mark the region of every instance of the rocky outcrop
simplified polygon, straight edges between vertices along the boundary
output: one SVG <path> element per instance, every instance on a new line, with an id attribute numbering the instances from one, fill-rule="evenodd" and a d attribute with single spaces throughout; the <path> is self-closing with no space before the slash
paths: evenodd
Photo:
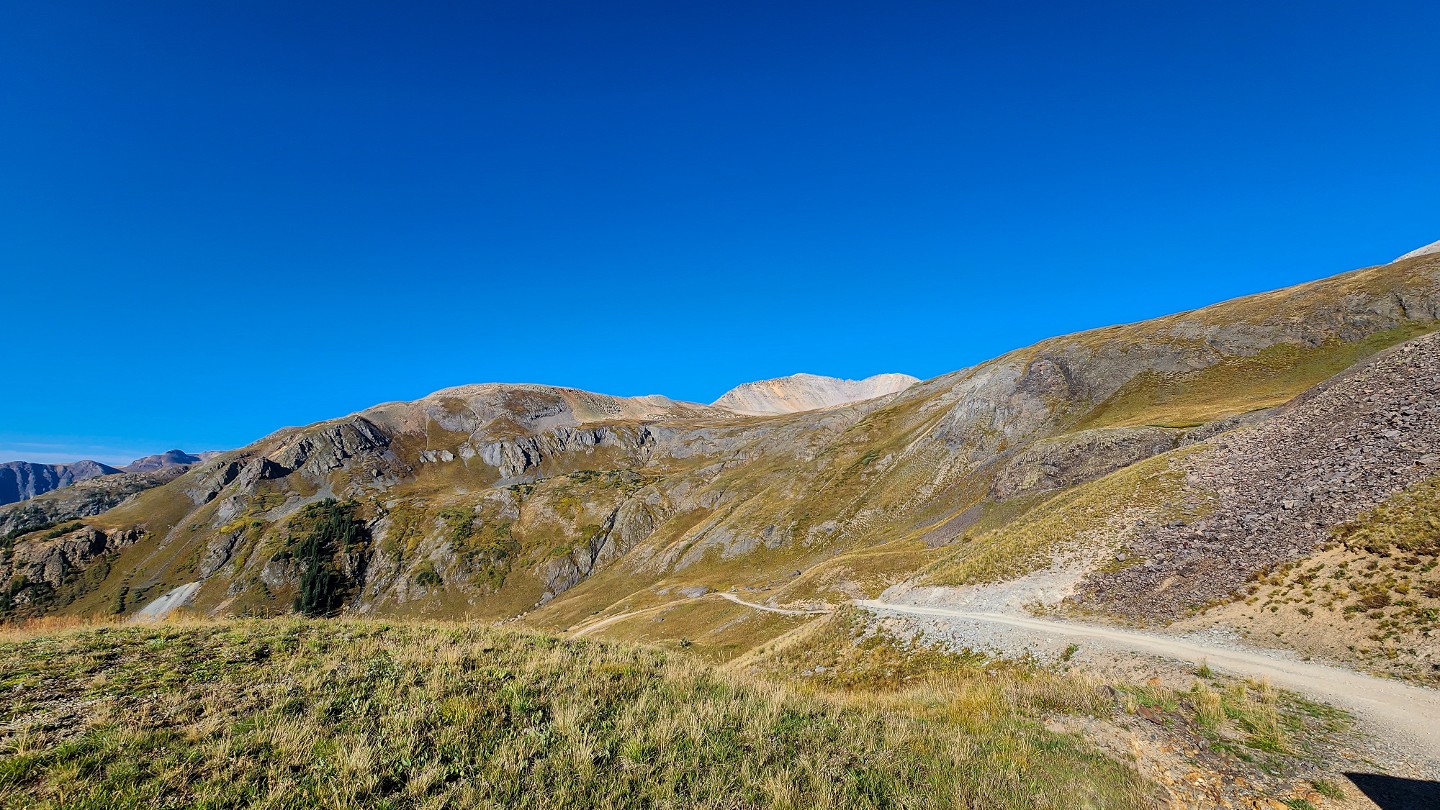
<path id="1" fill-rule="evenodd" d="M 138 529 L 107 531 L 83 526 L 61 534 L 39 533 L 19 538 L 0 564 L 0 582 L 8 583 L 8 610 L 25 607 L 46 598 L 100 558 L 108 554 L 116 553 L 138 541 L 145 533 Z"/>
<path id="2" fill-rule="evenodd" d="M 793 413 L 816 410 L 880 397 L 900 392 L 919 382 L 918 378 L 903 374 L 880 374 L 861 380 L 850 380 L 802 373 L 781 378 L 745 383 L 725 393 L 713 405 L 739 414 L 758 415 Z"/>
<path id="3" fill-rule="evenodd" d="M 35 497 L 44 493 L 96 477 L 117 474 L 121 470 L 97 462 L 87 460 L 68 464 L 38 464 L 21 461 L 0 463 L 0 505 L 12 503 Z"/>
<path id="4" fill-rule="evenodd" d="M 311 430 L 300 433 L 269 454 L 272 469 L 256 473 L 262 477 L 279 477 L 279 471 L 289 472 L 300 471 L 318 478 L 345 465 L 346 460 L 385 450 L 390 443 L 390 437 L 369 420 L 359 415 L 336 424 L 328 425 L 318 430 Z"/>
<path id="5" fill-rule="evenodd" d="M 546 460 L 588 455 L 599 449 L 613 449 L 619 451 L 628 464 L 644 465 L 649 448 L 655 445 L 654 437 L 646 426 L 625 425 L 587 428 L 558 428 L 536 436 L 487 443 L 475 448 L 468 443 L 462 444 L 459 451 L 461 457 L 478 457 L 480 461 L 495 468 L 502 480 L 514 480 L 539 467 Z M 453 455 L 447 458 L 432 451 L 429 460 L 440 461 L 453 460 Z M 428 459 L 423 453 L 422 460 Z"/>
<path id="6" fill-rule="evenodd" d="M 1181 441 L 1183 431 L 1153 427 L 1093 429 L 1035 442 L 1006 464 L 994 478 L 990 491 L 997 500 L 1004 500 L 1023 494 L 1072 486 L 1101 477 L 1123 467 L 1172 449 Z"/>
<path id="7" fill-rule="evenodd" d="M 202 580 L 210 576 L 231 560 L 243 535 L 243 531 L 235 530 L 220 535 L 211 540 L 207 545 L 197 567 L 197 575 Z"/>
<path id="8" fill-rule="evenodd" d="M 626 501 L 610 515 L 603 526 L 582 545 L 568 554 L 545 563 L 540 576 L 546 588 L 541 598 L 541 605 L 577 584 L 596 570 L 616 560 L 648 537 L 665 517 L 665 508 L 657 493 L 650 492 L 648 497 Z"/>
<path id="9" fill-rule="evenodd" d="M 1330 538 L 1330 530 L 1421 480 L 1440 474 L 1440 333 L 1403 344 L 1306 393 L 1258 424 L 1224 433 L 1206 441 L 1184 461 L 1188 489 L 1206 495 L 1212 503 L 1207 515 L 1193 521 L 1141 526 L 1125 543 L 1130 567 L 1090 575 L 1074 600 L 1080 605 L 1142 618 L 1170 619 L 1235 593 L 1253 574 L 1309 556 Z"/>

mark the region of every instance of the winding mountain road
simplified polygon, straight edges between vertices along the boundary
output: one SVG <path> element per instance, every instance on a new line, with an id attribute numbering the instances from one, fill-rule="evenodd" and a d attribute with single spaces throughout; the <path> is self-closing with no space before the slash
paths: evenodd
<path id="1" fill-rule="evenodd" d="M 1264 678 L 1276 686 L 1300 692 L 1350 710 L 1373 731 L 1415 755 L 1429 769 L 1440 775 L 1440 691 L 1361 674 L 1347 669 L 1296 660 L 1275 652 L 1210 645 L 1189 638 L 1162 635 L 1118 627 L 999 613 L 962 610 L 870 600 L 857 600 L 853 604 L 879 614 L 890 613 L 982 624 L 1083 641 L 1118 651 L 1139 653 L 1192 662 L 1245 677 Z M 747 601 L 727 591 L 708 594 L 752 609 L 792 616 L 823 615 L 829 610 L 783 608 Z M 574 632 L 575 637 L 585 636 L 622 620 L 680 605 L 678 601 L 601 619 Z"/>
<path id="2" fill-rule="evenodd" d="M 1289 659 L 1253 650 L 1242 650 L 1202 644 L 1189 639 L 1153 634 L 1124 628 L 1021 616 L 892 603 L 878 600 L 860 600 L 854 604 L 878 613 L 895 613 L 982 623 L 1084 640 L 1114 648 L 1200 663 L 1241 676 L 1270 679 L 1271 684 L 1310 695 L 1347 709 L 1390 738 L 1401 737 L 1407 748 L 1426 759 L 1432 768 L 1440 769 L 1440 691 L 1365 675 L 1345 669 Z"/>

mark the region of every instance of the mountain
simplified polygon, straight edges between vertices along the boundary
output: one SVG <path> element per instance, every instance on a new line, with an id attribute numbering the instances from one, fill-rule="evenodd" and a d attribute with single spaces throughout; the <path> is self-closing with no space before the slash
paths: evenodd
<path id="1" fill-rule="evenodd" d="M 182 474 L 188 468 L 181 466 L 171 466 L 140 473 L 121 473 L 98 476 L 46 492 L 18 502 L 0 506 L 0 536 L 18 536 L 102 513 L 122 503 L 132 495 L 168 482 Z"/>
<path id="2" fill-rule="evenodd" d="M 94 461 L 84 460 L 69 464 L 42 464 L 20 461 L 0 463 L 0 505 L 12 503 L 81 481 L 96 477 L 118 473 L 118 469 Z"/>
<path id="3" fill-rule="evenodd" d="M 902 374 L 880 374 L 861 380 L 848 380 L 802 373 L 781 378 L 745 383 L 725 393 L 713 405 L 739 414 L 750 415 L 782 414 L 816 410 L 872 399 L 900 392 L 920 381 L 916 378 Z"/>
<path id="4" fill-rule="evenodd" d="M 134 460 L 120 469 L 125 472 L 136 473 L 152 471 L 167 467 L 186 466 L 198 463 L 219 454 L 215 451 L 209 451 L 194 455 L 176 449 Z"/>
<path id="5" fill-rule="evenodd" d="M 881 594 L 939 602 L 998 592 L 1060 612 L 1165 625 L 1249 609 L 1250 586 L 1277 587 L 1375 510 L 1402 510 L 1423 522 L 1428 413 L 1415 404 L 1429 393 L 1426 366 L 1390 371 L 1387 358 L 1428 356 L 1440 313 L 1440 253 L 1424 255 L 1157 319 L 1053 338 L 967 369 L 911 385 L 905 377 L 865 389 L 881 396 L 838 403 L 858 388 L 805 377 L 743 387 L 710 407 L 658 397 L 622 398 L 546 386 L 469 385 L 277 433 L 200 463 L 70 530 L 19 535 L 0 575 L 14 582 L 10 613 L 132 611 L 171 591 L 204 615 L 285 613 L 294 607 L 359 614 L 514 619 L 548 631 L 601 623 L 608 637 L 680 641 L 719 661 L 745 654 L 786 629 L 785 623 L 739 605 L 686 607 L 685 594 L 735 590 L 776 605 L 832 604 Z M 1427 610 L 1429 572 L 1411 573 L 1408 602 Z M 1375 483 L 1355 469 L 1373 445 L 1378 470 L 1404 469 Z M 1326 488 L 1301 487 L 1312 461 Z M 1378 646 L 1412 660 L 1392 636 Z M 1387 439 L 1384 448 L 1355 438 L 1369 432 Z M 1223 477 L 1229 467 L 1251 471 L 1243 481 Z M 1286 528 L 1286 515 L 1297 515 L 1305 530 Z"/>
<path id="6" fill-rule="evenodd" d="M 84 460 L 67 464 L 42 464 L 20 461 L 0 464 L 0 506 L 30 499 L 51 491 L 103 476 L 111 476 L 123 473 L 146 473 L 169 467 L 185 467 L 219 455 L 215 450 L 192 455 L 180 450 L 171 450 L 164 453 L 145 457 L 119 468 L 89 460 Z M 137 483 L 158 480 L 153 478 L 131 478 L 127 484 L 109 488 L 114 491 L 127 489 Z M 103 498 L 98 501 L 84 501 L 90 504 L 105 502 Z M 84 516 L 97 513 L 84 511 Z"/>
<path id="7" fill-rule="evenodd" d="M 1399 262 L 1404 260 L 1433 254 L 1440 253 L 1440 240 L 1417 249 L 1398 257 L 1395 261 Z"/>

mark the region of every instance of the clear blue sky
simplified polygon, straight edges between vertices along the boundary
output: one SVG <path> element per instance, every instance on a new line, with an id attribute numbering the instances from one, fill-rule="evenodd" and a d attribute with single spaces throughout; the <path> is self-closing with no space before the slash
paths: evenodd
<path id="1" fill-rule="evenodd" d="M 1440 236 L 1440 5 L 1427 2 L 846 3 L 842 2 L 303 2 L 8 0 L 0 6 L 0 257 L 5 356 L 0 385 L 0 458 L 121 460 L 175 446 L 196 450 L 240 446 L 272 430 L 468 382 L 525 381 L 708 401 L 739 382 L 805 371 L 853 378 L 889 370 L 934 377 L 1050 335 L 1145 318 L 1385 261 Z"/>

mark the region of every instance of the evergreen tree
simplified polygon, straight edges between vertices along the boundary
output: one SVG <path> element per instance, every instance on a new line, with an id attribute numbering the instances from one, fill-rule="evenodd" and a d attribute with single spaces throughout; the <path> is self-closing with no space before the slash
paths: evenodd
<path id="1" fill-rule="evenodd" d="M 314 518 L 313 528 L 300 541 L 296 555 L 303 568 L 300 583 L 300 589 L 295 602 L 295 609 L 308 616 L 330 616 L 338 612 L 344 604 L 348 582 L 334 559 L 338 553 L 347 551 L 368 541 L 368 533 L 354 514 L 356 503 L 340 503 L 329 499 L 307 508 L 306 516 Z"/>

